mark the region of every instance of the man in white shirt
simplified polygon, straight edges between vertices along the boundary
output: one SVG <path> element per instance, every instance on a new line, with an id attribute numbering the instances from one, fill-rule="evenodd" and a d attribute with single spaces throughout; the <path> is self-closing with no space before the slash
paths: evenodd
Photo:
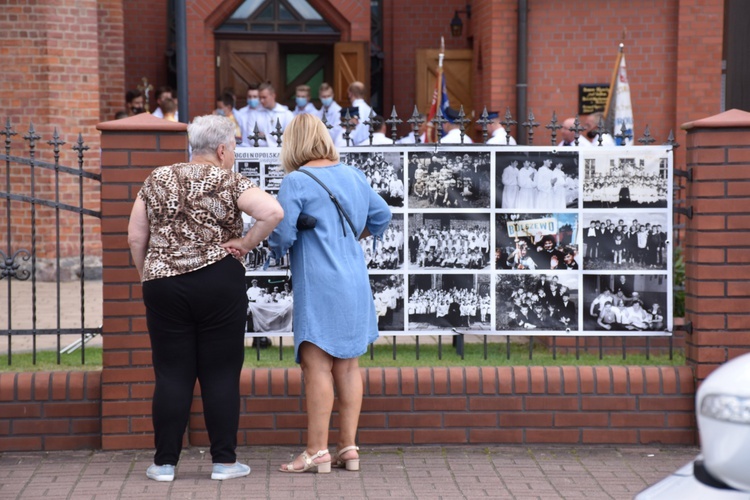
<path id="1" fill-rule="evenodd" d="M 372 138 L 372 145 L 387 145 L 392 144 L 395 142 L 386 136 L 387 127 L 386 126 L 385 120 L 381 115 L 376 115 L 372 120 L 373 137 Z M 369 132 L 368 133 L 368 138 L 356 145 L 363 146 L 370 145 Z"/>
<path id="2" fill-rule="evenodd" d="M 586 136 L 594 146 L 599 146 L 598 128 L 600 119 L 603 119 L 603 113 L 597 112 L 587 116 L 584 121 L 584 125 L 586 128 Z M 609 133 L 605 132 L 601 135 L 602 142 L 601 146 L 616 146 L 615 140 Z"/>
<path id="3" fill-rule="evenodd" d="M 155 94 L 156 104 L 157 102 L 157 108 L 153 111 L 152 116 L 159 118 L 164 118 L 164 114 L 161 108 L 162 102 L 166 99 L 173 99 L 173 91 L 171 87 L 167 86 L 163 86 L 158 88 Z M 179 121 L 178 111 L 177 113 L 176 111 L 174 117 L 176 121 Z"/>
<path id="4" fill-rule="evenodd" d="M 576 147 L 575 140 L 575 133 L 572 129 L 575 127 L 575 118 L 568 118 L 563 121 L 560 131 L 560 135 L 562 139 L 558 145 L 559 147 L 568 146 Z M 578 143 L 577 147 L 587 148 L 592 146 L 591 142 L 586 138 L 585 133 L 586 129 L 585 125 L 581 125 L 581 130 L 578 139 Z"/>
<path id="5" fill-rule="evenodd" d="M 506 130 L 499 120 L 499 113 L 495 112 L 488 112 L 488 119 L 493 121 L 487 124 L 487 129 L 489 137 L 485 144 L 502 145 L 517 145 L 516 141 L 513 137 L 508 135 Z"/>
<path id="6" fill-rule="evenodd" d="M 254 142 L 247 137 L 254 133 L 255 124 L 258 118 L 258 114 L 260 110 L 259 92 L 257 84 L 250 84 L 247 90 L 247 105 L 239 110 L 237 114 L 237 118 L 239 122 L 242 133 L 242 146 L 253 146 Z"/>
<path id="7" fill-rule="evenodd" d="M 317 112 L 318 117 L 322 120 L 325 116 L 325 122 L 333 127 L 328 130 L 333 140 L 341 134 L 340 119 L 341 106 L 335 102 L 333 89 L 328 83 L 324 82 L 320 85 L 318 95 L 321 101 L 322 106 Z"/>
<path id="8" fill-rule="evenodd" d="M 272 135 L 276 130 L 277 123 L 280 124 L 282 133 L 294 116 L 290 110 L 285 106 L 276 102 L 276 96 L 274 88 L 270 83 L 266 82 L 259 86 L 259 98 L 261 106 L 257 122 L 260 133 L 263 138 L 259 145 L 265 146 L 276 147 L 281 136 Z"/>
<path id="9" fill-rule="evenodd" d="M 316 116 L 318 115 L 318 109 L 310 102 L 311 94 L 311 88 L 307 85 L 300 85 L 296 87 L 295 96 L 295 108 L 293 112 L 294 116 L 307 113 Z"/>
<path id="10" fill-rule="evenodd" d="M 369 138 L 369 132 L 368 127 L 363 123 L 369 119 L 372 109 L 364 100 L 365 94 L 365 86 L 362 82 L 356 81 L 349 85 L 348 90 L 348 96 L 352 107 L 358 108 L 359 112 L 359 122 L 357 128 L 352 131 L 352 144 L 358 144 Z"/>
<path id="11" fill-rule="evenodd" d="M 444 116 L 446 120 L 442 125 L 445 135 L 440 139 L 440 143 L 445 144 L 468 144 L 473 143 L 472 139 L 467 135 L 465 130 L 462 138 L 460 126 L 456 121 L 459 117 L 459 112 L 452 108 L 447 108 L 444 112 Z"/>

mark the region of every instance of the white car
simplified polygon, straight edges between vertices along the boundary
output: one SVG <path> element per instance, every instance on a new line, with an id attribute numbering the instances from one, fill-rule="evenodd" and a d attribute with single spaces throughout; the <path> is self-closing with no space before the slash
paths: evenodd
<path id="1" fill-rule="evenodd" d="M 687 464 L 666 478 L 638 494 L 635 500 L 664 500 L 668 499 L 697 500 L 750 499 L 750 352 L 729 361 L 710 374 L 699 387 L 696 396 L 697 422 L 701 445 L 701 454 L 692 462 Z"/>

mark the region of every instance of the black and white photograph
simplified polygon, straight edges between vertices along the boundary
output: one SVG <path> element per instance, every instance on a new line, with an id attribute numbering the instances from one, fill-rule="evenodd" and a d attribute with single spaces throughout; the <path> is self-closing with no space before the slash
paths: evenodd
<path id="1" fill-rule="evenodd" d="M 351 152 L 341 153 L 341 162 L 355 167 L 363 171 L 369 181 L 372 188 L 386 201 L 389 206 L 399 208 L 404 206 L 404 180 L 403 175 L 404 152 L 370 152 Z"/>
<path id="2" fill-rule="evenodd" d="M 409 214 L 409 232 L 408 247 L 410 268 L 427 269 L 491 269 L 490 250 L 490 213 L 444 213 L 418 212 Z"/>
<path id="3" fill-rule="evenodd" d="M 497 213 L 496 217 L 495 246 L 495 265 L 497 270 L 581 270 L 579 223 L 577 213 L 525 213 L 505 214 Z"/>
<path id="4" fill-rule="evenodd" d="M 588 148 L 581 151 L 581 160 L 583 167 L 583 208 L 667 208 L 667 202 L 671 195 L 669 181 L 671 177 L 668 154 L 662 149 L 651 149 L 645 148 L 629 148 L 622 153 L 616 148 Z"/>
<path id="5" fill-rule="evenodd" d="M 454 328 L 461 330 L 491 330 L 491 276 L 487 274 L 413 274 L 409 276 L 408 327 L 411 331 L 430 330 L 450 330 Z"/>
<path id="6" fill-rule="evenodd" d="M 668 325 L 669 311 L 667 305 L 669 276 L 665 274 L 638 275 L 634 274 L 583 275 L 584 320 L 583 329 L 604 335 L 609 331 L 620 335 L 624 332 L 640 333 L 645 331 L 664 332 L 672 325 Z"/>
<path id="7" fill-rule="evenodd" d="M 404 331 L 405 323 L 404 307 L 405 301 L 405 297 L 404 276 L 400 274 L 388 274 L 382 275 L 370 274 L 370 283 L 373 295 L 378 322 L 378 330 L 382 332 L 385 331 Z"/>
<path id="8" fill-rule="evenodd" d="M 630 212 L 619 211 L 611 213 L 591 212 L 583 214 L 582 230 L 584 249 L 584 270 L 642 270 L 653 269 L 666 270 L 669 250 L 668 245 L 669 224 L 671 216 L 664 212 Z"/>
<path id="9" fill-rule="evenodd" d="M 381 240 L 376 243 L 374 237 L 370 236 L 360 239 L 359 242 L 363 251 L 368 269 L 393 270 L 402 269 L 404 265 L 404 214 L 393 214 L 392 219 Z"/>
<path id="10" fill-rule="evenodd" d="M 292 331 L 293 305 L 292 283 L 290 278 L 284 275 L 251 275 L 246 277 L 248 305 L 247 316 L 247 332 L 262 332 L 267 333 Z"/>
<path id="11" fill-rule="evenodd" d="M 249 179 L 258 186 L 261 187 L 261 163 L 254 161 L 248 161 L 236 160 L 236 171 Z"/>
<path id="12" fill-rule="evenodd" d="M 540 210 L 546 211 L 563 210 L 567 208 L 578 208 L 579 192 L 579 172 L 578 153 L 540 152 L 496 152 L 496 192 L 495 207 L 499 209 Z"/>
<path id="13" fill-rule="evenodd" d="M 578 331 L 579 311 L 578 274 L 562 273 L 536 274 L 505 274 L 497 276 L 496 289 L 496 330 L 501 331 L 516 331 L 531 335 L 539 332 L 552 331 Z"/>
<path id="14" fill-rule="evenodd" d="M 490 172 L 490 153 L 477 151 L 461 152 L 416 152 L 408 154 L 409 190 L 409 208 L 490 208 L 491 189 Z"/>

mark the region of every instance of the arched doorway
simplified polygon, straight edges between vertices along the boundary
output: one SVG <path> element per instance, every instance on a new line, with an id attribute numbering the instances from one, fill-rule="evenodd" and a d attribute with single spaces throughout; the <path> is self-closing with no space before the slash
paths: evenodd
<path id="1" fill-rule="evenodd" d="M 237 95 L 237 108 L 245 105 L 248 84 L 270 81 L 275 86 L 278 102 L 293 107 L 295 88 L 304 83 L 311 87 L 313 102 L 319 107 L 318 88 L 323 81 L 333 84 L 338 102 L 346 97 L 346 88 L 351 81 L 358 80 L 367 81 L 365 44 L 341 42 L 341 33 L 330 23 L 306 0 L 246 0 L 215 30 L 217 58 L 217 71 L 216 94 L 228 88 Z"/>

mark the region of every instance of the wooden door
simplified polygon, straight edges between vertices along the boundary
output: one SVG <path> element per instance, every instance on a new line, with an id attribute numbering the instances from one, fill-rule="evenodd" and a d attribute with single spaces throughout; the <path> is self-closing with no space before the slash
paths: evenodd
<path id="1" fill-rule="evenodd" d="M 369 95 L 369 52 L 366 42 L 341 42 L 334 45 L 334 76 L 333 80 L 334 94 L 336 102 L 345 107 L 349 105 L 347 91 L 350 84 L 355 81 L 359 81 L 364 83 L 366 87 L 365 95 Z"/>
<path id="2" fill-rule="evenodd" d="M 321 83 L 326 82 L 330 84 L 333 77 L 333 59 L 332 52 L 333 44 L 326 44 L 297 43 L 293 44 L 280 44 L 282 67 L 282 79 L 284 83 L 284 88 L 277 88 L 277 100 L 293 109 L 296 87 L 304 84 L 311 87 L 311 97 L 315 105 L 319 108 L 318 92 Z"/>
<path id="3" fill-rule="evenodd" d="M 446 85 L 451 108 L 458 110 L 462 104 L 467 117 L 472 118 L 473 104 L 473 88 L 472 84 L 473 66 L 473 54 L 471 50 L 446 50 L 442 69 L 446 77 Z M 438 61 L 439 49 L 418 49 L 416 56 L 416 103 L 421 112 L 428 113 L 436 83 L 438 68 Z M 482 110 L 477 110 L 473 119 L 479 118 Z"/>
<path id="4" fill-rule="evenodd" d="M 278 93 L 284 87 L 280 77 L 279 47 L 277 42 L 269 41 L 217 40 L 217 73 L 218 77 L 217 86 L 217 95 L 225 89 L 231 89 L 237 97 L 236 107 L 240 108 L 246 105 L 246 97 L 248 84 L 259 84 L 266 81 L 270 81 Z"/>

